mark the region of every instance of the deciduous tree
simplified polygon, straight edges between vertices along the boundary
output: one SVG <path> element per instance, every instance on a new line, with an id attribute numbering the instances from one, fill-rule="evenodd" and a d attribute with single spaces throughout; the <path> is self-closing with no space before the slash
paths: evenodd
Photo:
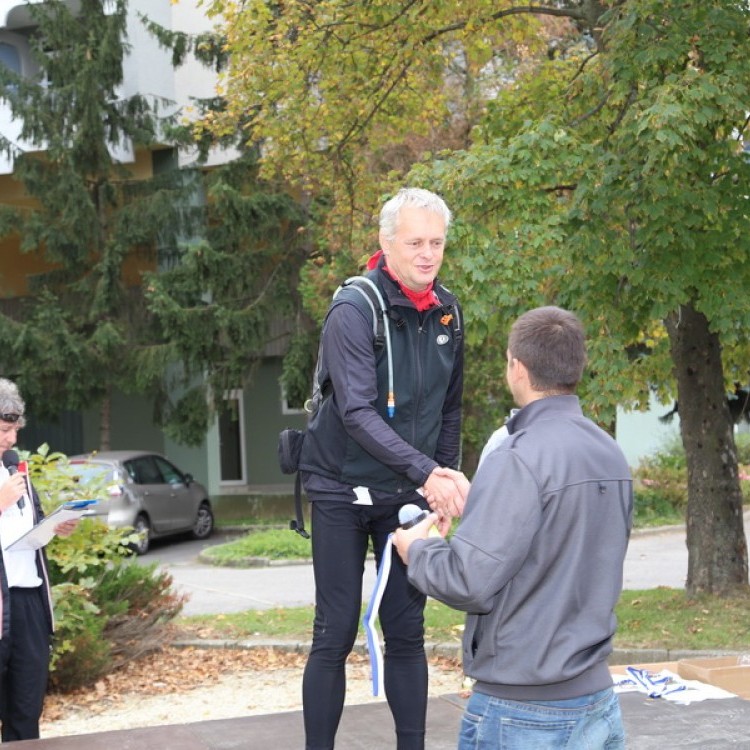
<path id="1" fill-rule="evenodd" d="M 747 557 L 733 433 L 725 398 L 728 383 L 748 379 L 748 309 L 743 292 L 750 277 L 747 216 L 750 172 L 743 147 L 750 108 L 750 59 L 746 53 L 750 12 L 745 3 L 707 0 L 574 0 L 526 5 L 505 1 L 465 3 L 417 2 L 248 2 L 238 5 L 216 0 L 210 6 L 228 15 L 233 66 L 226 84 L 231 105 L 225 116 L 207 123 L 218 130 L 235 122 L 235 108 L 254 112 L 247 136 L 262 143 L 269 169 L 280 168 L 287 178 L 327 194 L 356 221 L 358 210 L 378 203 L 364 166 L 378 144 L 397 144 L 450 114 L 445 93 L 446 72 L 457 59 L 473 60 L 483 74 L 513 39 L 513 50 L 532 32 L 531 17 L 567 18 L 579 32 L 579 45 L 550 51 L 549 59 L 526 58 L 493 86 L 482 82 L 487 115 L 469 134 L 470 146 L 445 153 L 411 173 L 410 179 L 443 192 L 460 217 L 453 234 L 452 283 L 465 302 L 470 342 L 495 353 L 497 379 L 501 379 L 505 326 L 517 312 L 535 304 L 555 302 L 579 311 L 590 330 L 591 377 L 585 388 L 586 404 L 608 425 L 617 403 L 644 405 L 651 390 L 677 389 L 689 474 L 687 591 L 724 593 L 747 588 Z M 350 190 L 343 198 L 339 182 Z"/>

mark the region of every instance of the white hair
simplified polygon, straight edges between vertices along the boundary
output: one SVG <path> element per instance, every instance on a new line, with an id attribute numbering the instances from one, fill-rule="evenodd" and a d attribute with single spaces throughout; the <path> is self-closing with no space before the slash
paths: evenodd
<path id="1" fill-rule="evenodd" d="M 445 202 L 440 196 L 428 190 L 420 188 L 401 188 L 397 194 L 386 202 L 381 210 L 379 224 L 380 231 L 386 240 L 394 240 L 398 226 L 400 212 L 403 207 L 408 206 L 426 209 L 439 215 L 444 219 L 446 232 L 452 218 L 452 214 Z"/>
<path id="2" fill-rule="evenodd" d="M 14 414 L 19 415 L 21 426 L 25 423 L 23 416 L 25 412 L 25 403 L 21 396 L 16 384 L 8 379 L 0 377 L 0 414 Z"/>

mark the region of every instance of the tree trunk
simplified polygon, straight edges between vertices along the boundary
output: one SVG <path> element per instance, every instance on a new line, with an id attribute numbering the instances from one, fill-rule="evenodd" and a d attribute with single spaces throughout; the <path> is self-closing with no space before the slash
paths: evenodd
<path id="1" fill-rule="evenodd" d="M 691 305 L 685 305 L 666 319 L 677 387 L 681 435 L 686 454 L 688 475 L 687 531 L 688 569 L 686 588 L 688 595 L 704 592 L 722 596 L 729 596 L 748 586 L 747 548 L 743 522 L 743 503 L 738 474 L 738 466 L 732 419 L 728 408 L 719 337 L 710 331 L 707 319 Z"/>
<path id="2" fill-rule="evenodd" d="M 111 388 L 107 388 L 107 392 L 102 401 L 100 412 L 100 427 L 99 450 L 102 451 L 110 450 L 111 444 Z"/>

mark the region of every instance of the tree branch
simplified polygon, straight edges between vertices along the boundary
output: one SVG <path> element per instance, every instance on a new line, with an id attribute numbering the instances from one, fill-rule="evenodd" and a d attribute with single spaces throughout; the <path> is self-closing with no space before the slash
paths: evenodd
<path id="1" fill-rule="evenodd" d="M 574 8 L 560 8 L 541 5 L 526 5 L 524 6 L 516 6 L 495 12 L 479 22 L 483 25 L 509 16 L 526 14 L 535 15 L 546 15 L 569 18 L 579 21 L 587 21 L 587 16 L 582 10 Z M 427 43 L 445 34 L 465 28 L 469 21 L 459 21 L 434 31 L 423 39 L 421 43 Z"/>

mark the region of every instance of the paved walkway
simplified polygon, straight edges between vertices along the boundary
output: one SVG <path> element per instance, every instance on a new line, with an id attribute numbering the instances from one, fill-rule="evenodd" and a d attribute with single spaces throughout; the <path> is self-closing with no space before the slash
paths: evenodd
<path id="1" fill-rule="evenodd" d="M 301 750 L 304 746 L 301 711 L 188 724 L 45 739 L 15 743 L 17 750 L 156 750 Z M 705 750 L 748 750 L 750 746 L 750 702 L 738 698 L 715 700 L 684 706 L 647 698 L 641 694 L 631 693 L 620 696 L 629 750 L 664 750 L 670 748 Z M 344 750 L 392 750 L 396 746 L 388 707 L 384 702 L 345 707 L 337 739 L 337 748 Z M 455 750 L 463 703 L 455 694 L 429 700 L 428 709 L 426 750 Z"/>

